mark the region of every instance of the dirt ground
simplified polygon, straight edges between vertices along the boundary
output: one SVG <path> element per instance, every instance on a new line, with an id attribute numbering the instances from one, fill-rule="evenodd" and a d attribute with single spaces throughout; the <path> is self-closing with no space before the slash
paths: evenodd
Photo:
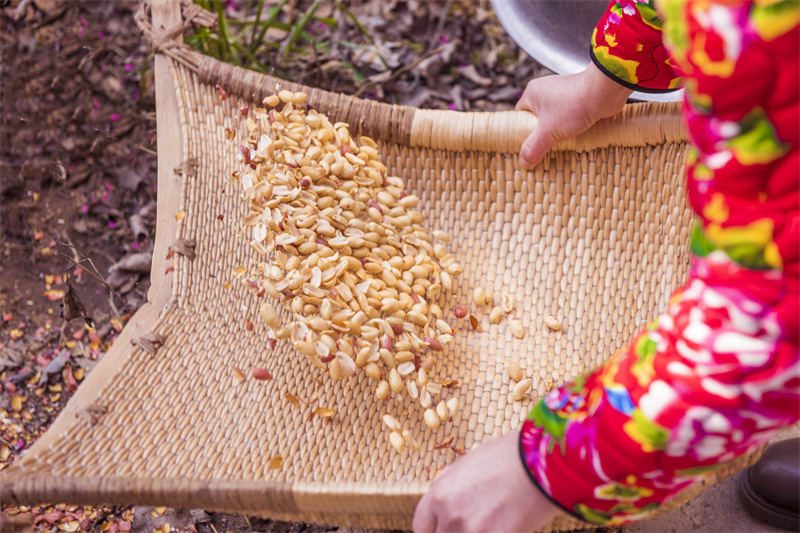
<path id="1" fill-rule="evenodd" d="M 0 0 L 0 109 L 0 223 L 2 255 L 0 274 L 0 471 L 14 463 L 44 432 L 147 296 L 155 222 L 157 141 L 151 53 L 132 24 L 136 1 Z M 528 79 L 539 72 L 539 67 L 518 50 L 502 30 L 485 2 L 392 2 L 361 2 L 354 11 L 368 17 L 368 30 L 382 37 L 382 52 L 391 64 L 375 67 L 370 56 L 331 48 L 327 55 L 347 54 L 348 62 L 369 75 L 366 85 L 346 69 L 322 68 L 296 61 L 285 66 L 287 75 L 321 87 L 414 106 L 443 108 L 495 110 L 512 108 Z M 55 504 L 30 507 L 3 506 L 4 529 L 28 527 L 36 531 L 145 531 L 324 532 L 339 528 L 269 521 L 238 515 L 131 506 L 80 507 Z M 390 8 L 401 20 L 391 24 L 381 18 Z M 314 56 L 312 60 L 329 66 L 330 57 Z M 238 2 L 225 2 L 235 17 Z M 412 40 L 426 46 L 403 46 Z"/>

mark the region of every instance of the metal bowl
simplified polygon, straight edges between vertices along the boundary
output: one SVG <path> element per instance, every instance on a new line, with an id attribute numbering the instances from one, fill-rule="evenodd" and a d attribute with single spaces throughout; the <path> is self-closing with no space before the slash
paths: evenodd
<path id="1" fill-rule="evenodd" d="M 558 74 L 571 74 L 583 71 L 591 61 L 589 51 L 593 29 L 607 8 L 609 2 L 602 0 L 490 0 L 495 12 L 503 27 L 515 42 L 532 58 L 547 68 Z M 631 100 L 664 102 L 681 101 L 683 96 L 683 90 L 673 92 L 656 94 L 635 92 L 630 96 Z"/>

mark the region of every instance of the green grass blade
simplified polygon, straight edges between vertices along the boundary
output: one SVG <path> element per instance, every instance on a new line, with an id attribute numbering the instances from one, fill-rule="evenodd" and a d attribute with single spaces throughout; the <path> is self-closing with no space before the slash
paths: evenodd
<path id="1" fill-rule="evenodd" d="M 264 0 L 259 0 L 255 22 L 253 26 L 250 46 L 251 48 L 250 52 L 255 52 L 255 49 L 252 48 L 254 43 L 256 42 L 256 35 L 257 27 L 260 22 L 261 15 L 263 10 Z"/>
<path id="2" fill-rule="evenodd" d="M 229 57 L 235 65 L 241 67 L 242 63 L 241 58 L 237 51 L 231 46 L 232 41 L 229 30 L 227 17 L 226 16 L 220 0 L 213 0 L 218 17 L 218 24 L 220 36 L 220 41 L 226 54 L 226 58 Z"/>
<path id="3" fill-rule="evenodd" d="M 321 4 L 323 0 L 315 0 L 311 7 L 304 15 L 300 22 L 295 24 L 290 34 L 283 51 L 282 57 L 283 61 L 287 60 L 290 51 L 301 34 L 314 15 L 314 14 Z"/>
<path id="4" fill-rule="evenodd" d="M 250 48 L 253 53 L 254 53 L 262 43 L 268 29 L 273 25 L 278 26 L 274 23 L 276 18 L 283 8 L 288 2 L 288 0 L 282 0 L 278 6 L 271 10 L 272 11 L 269 18 L 262 27 L 257 39 L 252 42 Z"/>
<path id="5" fill-rule="evenodd" d="M 337 23 L 335 19 L 332 17 L 314 17 L 314 21 L 315 20 L 324 24 L 331 28 L 335 29 L 337 27 Z"/>

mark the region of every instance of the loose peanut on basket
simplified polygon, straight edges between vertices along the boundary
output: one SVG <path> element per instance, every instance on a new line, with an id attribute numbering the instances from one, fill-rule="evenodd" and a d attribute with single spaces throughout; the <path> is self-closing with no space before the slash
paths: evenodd
<path id="1" fill-rule="evenodd" d="M 399 452 L 403 452 L 405 449 L 405 444 L 406 444 L 405 440 L 401 434 L 396 432 L 392 432 L 389 436 L 390 444 Z"/>
<path id="2" fill-rule="evenodd" d="M 469 310 L 469 309 L 466 305 L 462 304 L 459 304 L 455 306 L 454 311 L 454 315 L 458 318 L 464 318 L 467 314 Z"/>
<path id="3" fill-rule="evenodd" d="M 440 418 L 437 414 L 433 409 L 428 408 L 424 413 L 423 417 L 425 422 L 427 426 L 433 430 L 435 430 L 439 428 L 441 422 Z"/>
<path id="4" fill-rule="evenodd" d="M 507 294 L 503 296 L 502 301 L 500 305 L 504 313 L 509 314 L 514 310 L 515 304 L 515 300 L 513 296 Z"/>
<path id="5" fill-rule="evenodd" d="M 527 393 L 531 389 L 532 383 L 532 379 L 524 379 L 515 385 L 512 391 L 512 396 L 515 401 L 520 401 Z"/>
<path id="6" fill-rule="evenodd" d="M 480 308 L 484 305 L 486 300 L 486 296 L 485 291 L 479 287 L 474 290 L 473 295 L 473 301 L 476 306 Z"/>
<path id="7" fill-rule="evenodd" d="M 447 409 L 449 412 L 450 418 L 454 418 L 457 414 L 459 409 L 459 403 L 458 398 L 453 397 L 449 399 L 446 403 Z"/>
<path id="8" fill-rule="evenodd" d="M 520 382 L 523 378 L 523 374 L 519 364 L 515 359 L 509 365 L 509 377 L 516 382 Z"/>
<path id="9" fill-rule="evenodd" d="M 362 371 L 377 382 L 376 397 L 381 401 L 406 389 L 410 396 L 429 406 L 434 393 L 416 380 L 420 358 L 428 361 L 453 341 L 453 330 L 442 318 L 441 308 L 433 302 L 453 289 L 453 280 L 463 269 L 446 247 L 452 238 L 439 229 L 428 234 L 418 197 L 406 191 L 404 179 L 392 175 L 380 160 L 378 143 L 368 137 L 353 138 L 346 123 L 332 123 L 327 116 L 305 107 L 306 94 L 283 90 L 264 99 L 265 108 L 253 108 L 246 119 L 244 139 L 234 152 L 239 163 L 231 178 L 239 186 L 248 211 L 243 217 L 244 233 L 259 258 L 250 268 L 240 267 L 244 282 L 254 293 L 275 299 L 291 313 L 288 323 L 281 325 L 278 311 L 271 302 L 263 302 L 258 311 L 270 330 L 270 340 L 286 338 L 316 367 L 327 371 L 335 379 L 347 379 Z M 429 361 L 425 370 L 429 382 L 434 361 Z"/>
<path id="10" fill-rule="evenodd" d="M 264 322 L 274 330 L 278 329 L 280 324 L 279 317 L 277 312 L 272 305 L 265 301 L 260 307 L 260 314 Z"/>
<path id="11" fill-rule="evenodd" d="M 387 427 L 392 431 L 398 432 L 402 430 L 402 426 L 398 420 L 392 416 L 388 414 L 383 416 L 383 420 Z"/>
<path id="12" fill-rule="evenodd" d="M 554 316 L 547 316 L 544 318 L 544 322 L 547 327 L 554 331 L 559 331 L 563 328 L 561 324 Z"/>
<path id="13" fill-rule="evenodd" d="M 450 416 L 449 411 L 446 405 L 445 401 L 440 401 L 436 407 L 436 413 L 441 422 L 446 422 Z"/>
<path id="14" fill-rule="evenodd" d="M 419 450 L 419 445 L 416 439 L 413 435 L 409 430 L 402 430 L 402 436 L 408 446 L 410 450 Z"/>
<path id="15" fill-rule="evenodd" d="M 388 383 L 385 381 L 380 381 L 376 389 L 376 397 L 380 400 L 385 400 L 388 396 L 390 391 Z"/>
<path id="16" fill-rule="evenodd" d="M 515 318 L 510 321 L 510 329 L 512 333 L 516 338 L 520 339 L 524 337 L 524 329 L 521 320 L 517 318 Z"/>

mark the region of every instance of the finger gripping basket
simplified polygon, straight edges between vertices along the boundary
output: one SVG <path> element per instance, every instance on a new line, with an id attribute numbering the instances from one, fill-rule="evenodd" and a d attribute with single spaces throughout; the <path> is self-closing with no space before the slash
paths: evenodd
<path id="1" fill-rule="evenodd" d="M 148 504 L 239 512 L 279 519 L 397 529 L 409 528 L 415 505 L 439 469 L 458 458 L 453 450 L 434 446 L 452 437 L 452 447 L 465 450 L 519 427 L 533 401 L 550 389 L 601 363 L 663 309 L 673 288 L 682 281 L 688 260 L 687 241 L 691 215 L 684 202 L 682 169 L 685 142 L 676 105 L 636 104 L 575 139 L 560 144 L 535 171 L 519 170 L 516 153 L 537 120 L 528 113 L 463 113 L 392 106 L 304 87 L 227 65 L 182 47 L 179 34 L 191 23 L 211 25 L 214 17 L 194 6 L 160 1 L 151 8 L 145 1 L 136 18 L 155 50 L 159 156 L 158 221 L 149 303 L 139 310 L 48 432 L 12 467 L 0 474 L 0 495 L 4 503 L 42 502 Z M 389 173 L 405 178 L 408 190 L 420 196 L 428 230 L 442 229 L 452 234 L 451 250 L 464 268 L 452 296 L 439 302 L 449 318 L 456 303 L 470 303 L 474 287 L 516 297 L 515 315 L 524 323 L 525 339 L 514 339 L 506 322 L 489 324 L 487 307 L 477 313 L 484 331 L 476 334 L 464 322 L 436 364 L 435 377 L 459 381 L 446 394 L 460 398 L 460 413 L 434 434 L 424 424 L 418 403 L 397 398 L 385 404 L 374 399 L 373 384 L 366 376 L 335 382 L 320 374 L 285 341 L 268 350 L 265 324 L 258 318 L 258 301 L 233 274 L 236 267 L 256 260 L 239 226 L 246 207 L 228 181 L 237 147 L 226 142 L 226 128 L 241 130 L 240 104 L 255 107 L 277 87 L 308 92 L 310 106 L 376 140 Z M 420 451 L 397 453 L 390 445 L 380 415 L 392 413 L 418 436 Z M 520 403 L 511 400 L 507 363 L 516 358 L 533 384 L 533 393 Z M 249 374 L 250 367 L 267 367 L 275 376 L 272 381 L 237 380 L 233 365 Z M 574 529 L 588 526 L 562 514 L 544 529 Z M 717 469 L 693 494 L 740 468 L 740 463 Z M 555 334 L 543 325 L 546 314 L 560 318 L 564 330 Z M 332 418 L 310 417 L 316 406 L 336 409 Z M 317 394 L 314 406 L 288 401 L 287 394 L 307 401 Z M 217 85 L 228 95 L 222 100 Z"/>

